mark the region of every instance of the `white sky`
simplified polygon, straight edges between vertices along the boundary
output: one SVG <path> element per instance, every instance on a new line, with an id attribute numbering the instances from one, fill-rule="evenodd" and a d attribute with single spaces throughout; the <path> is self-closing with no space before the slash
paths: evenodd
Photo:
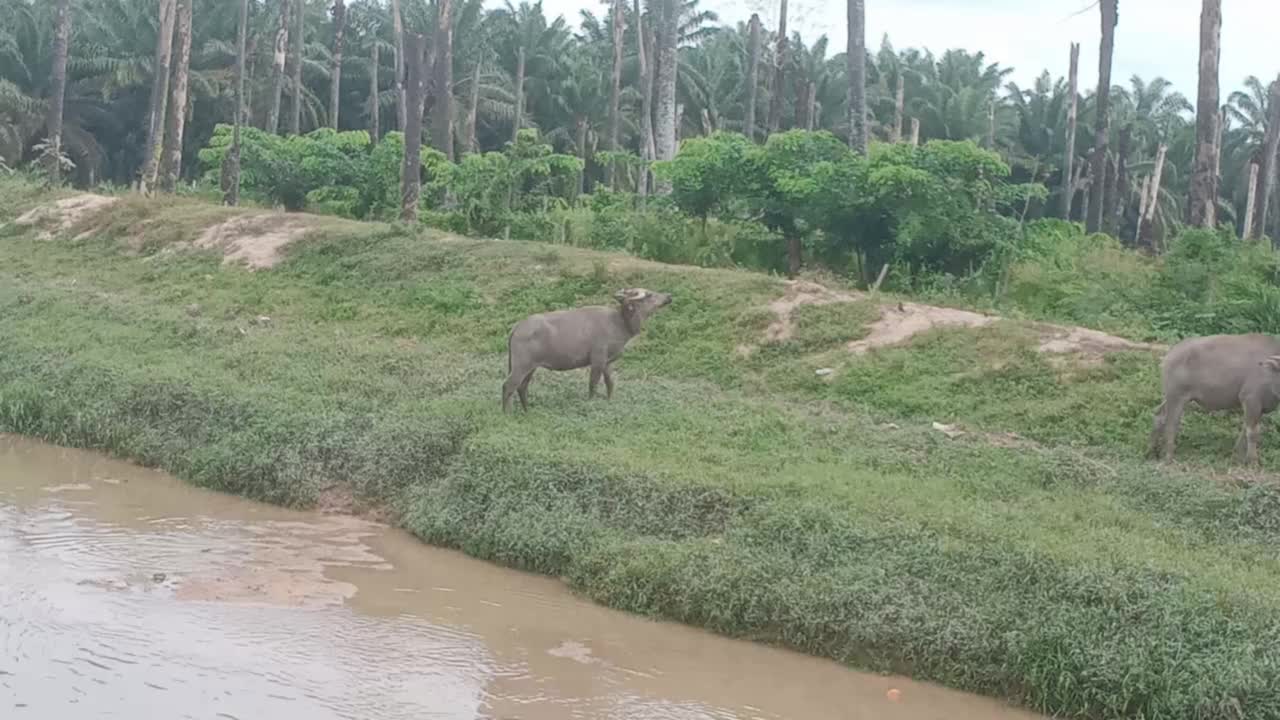
<path id="1" fill-rule="evenodd" d="M 868 46 L 876 50 L 886 32 L 896 48 L 925 47 L 937 53 L 956 47 L 985 52 L 989 59 L 1016 69 L 1013 79 L 1026 86 L 1046 67 L 1056 76 L 1066 76 L 1069 42 L 1081 42 L 1081 85 L 1087 88 L 1096 83 L 1100 16 L 1093 0 L 867 0 Z M 1119 85 L 1136 73 L 1147 79 L 1163 75 L 1194 102 L 1197 65 L 1200 0 L 1120 0 L 1113 79 Z M 1223 0 L 1222 67 L 1221 72 L 1223 100 L 1250 74 L 1272 80 L 1280 71 L 1280 0 Z M 826 32 L 834 48 L 845 48 L 846 6 L 845 0 L 789 0 L 789 30 L 801 31 L 807 42 Z M 719 13 L 723 22 L 745 21 L 755 10 L 770 27 L 776 24 L 777 0 L 702 0 L 702 6 Z M 589 8 L 601 15 L 607 7 L 599 0 L 543 0 L 548 15 L 563 14 L 576 28 L 580 9 Z"/>

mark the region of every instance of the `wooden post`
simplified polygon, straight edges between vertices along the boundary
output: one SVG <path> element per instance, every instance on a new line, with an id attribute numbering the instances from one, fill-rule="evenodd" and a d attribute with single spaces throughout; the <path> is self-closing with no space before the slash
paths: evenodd
<path id="1" fill-rule="evenodd" d="M 911 118 L 911 144 L 918 147 L 920 138 L 920 123 L 918 118 Z"/>

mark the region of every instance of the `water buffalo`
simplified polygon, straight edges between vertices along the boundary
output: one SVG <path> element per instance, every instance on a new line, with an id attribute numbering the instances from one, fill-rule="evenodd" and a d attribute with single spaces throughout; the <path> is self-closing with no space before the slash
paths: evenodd
<path id="1" fill-rule="evenodd" d="M 1236 459 L 1255 464 L 1258 460 L 1258 444 L 1262 416 L 1273 411 L 1280 403 L 1280 338 L 1259 334 L 1209 336 L 1184 340 L 1170 349 L 1161 365 L 1164 399 L 1156 411 L 1148 456 L 1172 458 L 1185 405 L 1192 400 L 1205 410 L 1214 411 L 1243 408 L 1243 429 L 1235 446 Z"/>
<path id="2" fill-rule="evenodd" d="M 622 289 L 614 295 L 619 305 L 615 307 L 596 306 L 557 311 L 533 315 L 517 323 L 510 334 L 508 344 L 508 376 L 503 384 L 502 403 L 504 412 L 510 410 L 512 393 L 518 394 L 522 409 L 528 410 L 527 389 L 533 374 L 538 368 L 561 371 L 590 367 L 589 397 L 595 397 L 598 383 L 602 376 L 606 385 L 608 398 L 612 397 L 614 386 L 610 365 L 620 356 L 628 342 L 639 333 L 646 320 L 657 311 L 671 302 L 671 295 L 640 288 Z"/>

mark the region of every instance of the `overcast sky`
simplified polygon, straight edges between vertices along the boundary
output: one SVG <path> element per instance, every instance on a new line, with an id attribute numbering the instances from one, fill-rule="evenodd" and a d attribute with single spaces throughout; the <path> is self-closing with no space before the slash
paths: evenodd
<path id="1" fill-rule="evenodd" d="M 985 52 L 989 59 L 1017 69 L 1013 79 L 1026 86 L 1046 67 L 1057 76 L 1067 75 L 1069 41 L 1081 42 L 1081 75 L 1083 88 L 1095 84 L 1101 19 L 1094 0 L 867 0 L 868 45 L 875 50 L 887 32 L 896 48 L 925 47 L 937 53 L 956 47 Z M 1194 102 L 1201 0 L 1121 0 L 1112 78 L 1120 84 L 1136 73 L 1147 79 L 1163 75 Z M 1223 99 L 1250 74 L 1269 79 L 1280 73 L 1280 0 L 1223 0 L 1222 63 L 1221 72 Z M 845 0 L 789 0 L 790 28 L 803 34 L 807 43 L 823 33 L 829 35 L 833 48 L 845 48 Z M 755 10 L 770 27 L 776 24 L 777 0 L 702 0 L 703 7 L 716 11 L 724 22 L 745 21 Z M 603 12 L 602 0 L 543 0 L 548 15 L 563 14 L 576 28 L 580 8 Z"/>

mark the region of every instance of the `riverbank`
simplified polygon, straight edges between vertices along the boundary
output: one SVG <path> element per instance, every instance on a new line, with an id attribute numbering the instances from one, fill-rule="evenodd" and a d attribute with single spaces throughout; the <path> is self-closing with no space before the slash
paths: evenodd
<path id="1" fill-rule="evenodd" d="M 1280 497 L 1272 475 L 1226 471 L 1235 418 L 1189 417 L 1175 467 L 1140 460 L 1158 393 L 1154 350 L 1032 324 L 931 309 L 745 273 L 666 266 L 546 244 L 488 241 L 310 216 L 266 217 L 177 199 L 112 201 L 61 226 L 58 216 L 20 227 L 10 220 L 50 198 L 5 185 L 0 241 L 0 429 L 67 445 L 108 450 L 202 485 L 270 501 L 383 512 L 423 539 L 505 564 L 562 577 L 582 594 L 614 607 L 662 617 L 1019 702 L 1041 712 L 1087 717 L 1280 717 Z M 587 402 L 585 374 L 538 374 L 529 415 L 502 416 L 498 408 L 508 329 L 527 313 L 607 299 L 621 285 L 659 288 L 676 296 L 620 361 L 615 400 Z M 914 337 L 884 332 L 895 314 L 933 324 Z M 224 253 L 273 268 L 252 271 L 223 263 Z"/>

